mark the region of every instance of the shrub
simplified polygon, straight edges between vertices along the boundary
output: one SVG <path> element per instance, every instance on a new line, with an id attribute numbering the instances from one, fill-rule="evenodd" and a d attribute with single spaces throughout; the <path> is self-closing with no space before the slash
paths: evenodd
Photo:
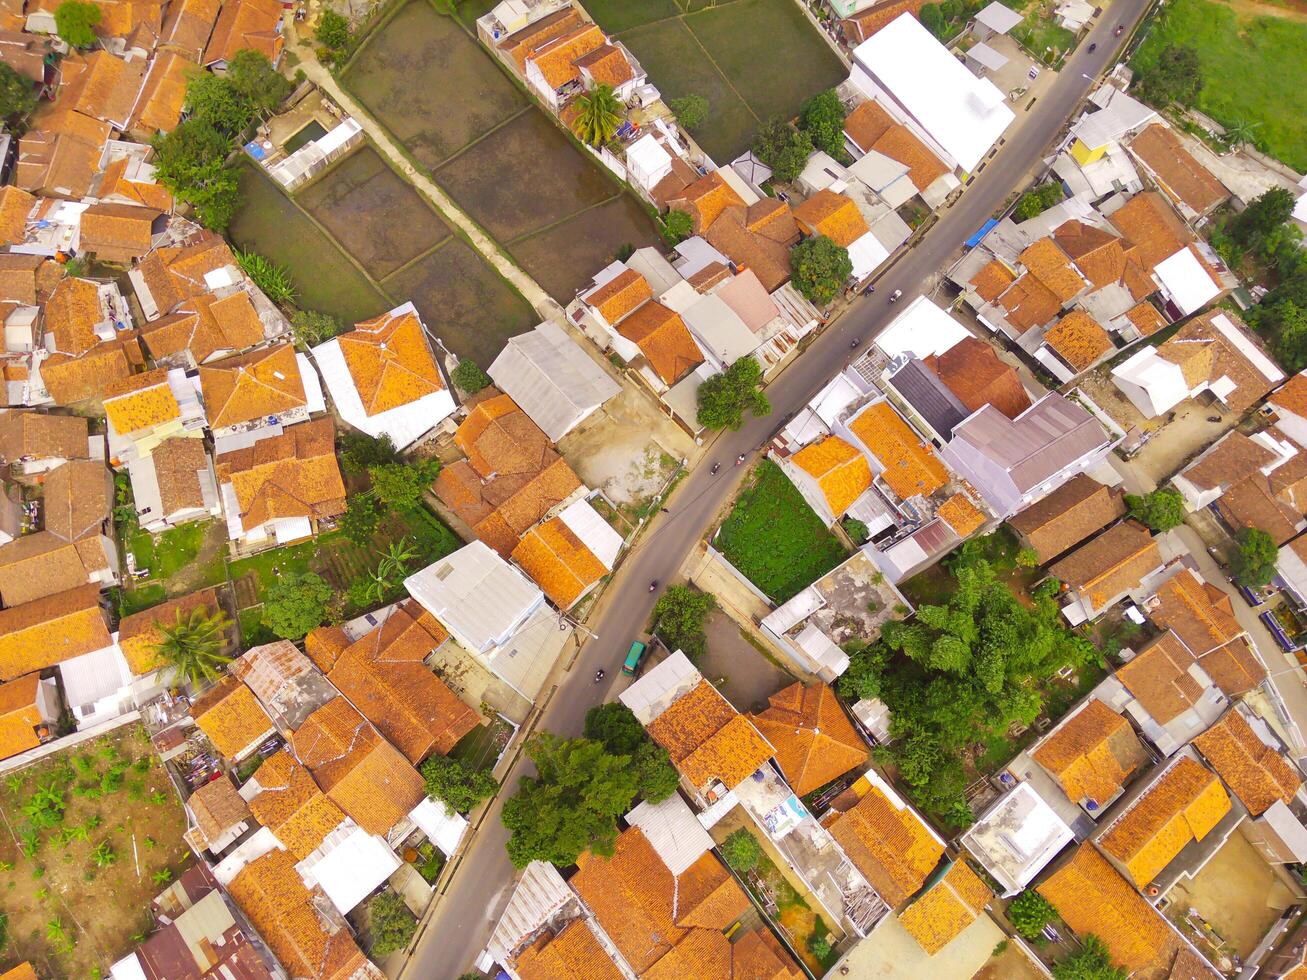
<path id="1" fill-rule="evenodd" d="M 431 797 L 444 803 L 455 812 L 464 814 L 492 795 L 499 786 L 491 771 L 471 769 L 459 761 L 448 757 L 434 755 L 421 764 L 419 769 L 425 781 L 426 792 Z"/>
<path id="2" fill-rule="evenodd" d="M 856 545 L 863 545 L 870 537 L 869 530 L 865 523 L 854 518 L 846 517 L 841 521 L 845 531 Z"/>
<path id="3" fill-rule="evenodd" d="M 1014 560 L 1018 567 L 1031 568 L 1038 566 L 1039 562 L 1039 558 L 1038 554 L 1034 549 L 1028 548 L 1021 548 L 1017 553 Z"/>
<path id="4" fill-rule="evenodd" d="M 654 631 L 671 650 L 681 649 L 690 659 L 696 659 L 706 651 L 706 635 L 704 631 L 704 621 L 707 615 L 716 605 L 714 597 L 691 586 L 678 584 L 668 587 L 658 599 L 653 610 Z"/>
<path id="5" fill-rule="evenodd" d="M 1124 499 L 1131 517 L 1143 523 L 1155 532 L 1163 532 L 1176 527 L 1184 522 L 1185 512 L 1183 497 L 1177 490 L 1170 488 L 1161 488 L 1143 495 L 1127 494 Z"/>
<path id="6" fill-rule="evenodd" d="M 315 311 L 300 310 L 295 312 L 290 319 L 293 336 L 296 342 L 305 347 L 316 346 L 336 336 L 344 331 L 344 325 L 336 318 L 328 314 Z"/>
<path id="7" fill-rule="evenodd" d="M 675 246 L 693 235 L 693 219 L 687 212 L 671 209 L 663 219 L 662 226 L 663 236 L 669 245 Z"/>
<path id="8" fill-rule="evenodd" d="M 451 373 L 451 377 L 458 388 L 469 394 L 476 394 L 492 384 L 492 380 L 486 372 L 474 361 L 468 358 L 463 358 L 457 365 Z"/>
<path id="9" fill-rule="evenodd" d="M 1032 889 L 1026 889 L 1013 899 L 1007 910 L 1007 917 L 1019 935 L 1028 940 L 1037 939 L 1045 927 L 1057 918 L 1057 910 L 1041 895 Z"/>
<path id="10" fill-rule="evenodd" d="M 296 292 L 288 270 L 258 253 L 247 251 L 235 250 L 237 259 L 242 269 L 273 302 L 281 304 L 292 304 L 296 297 Z"/>
<path id="11" fill-rule="evenodd" d="M 744 874 L 757 867 L 763 856 L 762 848 L 753 834 L 746 829 L 740 828 L 730 834 L 722 843 L 720 847 L 724 859 L 729 866 L 738 873 Z"/>
<path id="12" fill-rule="evenodd" d="M 829 956 L 832 948 L 829 939 L 825 936 L 812 936 L 808 944 L 810 952 L 820 961 Z"/>
<path id="13" fill-rule="evenodd" d="M 1061 184 L 1054 181 L 1049 181 L 1026 192 L 1018 201 L 1014 211 L 1014 216 L 1017 221 L 1024 221 L 1034 217 L 1061 201 L 1064 196 Z"/>
<path id="14" fill-rule="evenodd" d="M 669 105 L 681 126 L 687 130 L 696 130 L 706 121 L 710 106 L 707 99 L 697 94 L 690 94 L 681 98 L 670 100 Z"/>
<path id="15" fill-rule="evenodd" d="M 334 53 L 342 51 L 348 47 L 351 39 L 348 19 L 333 10 L 325 10 L 320 16 L 315 29 L 315 38 L 323 45 Z"/>

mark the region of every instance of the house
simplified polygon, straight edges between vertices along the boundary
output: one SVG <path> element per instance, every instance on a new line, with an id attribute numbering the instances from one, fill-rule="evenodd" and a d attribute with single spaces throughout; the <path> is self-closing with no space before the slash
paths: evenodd
<path id="1" fill-rule="evenodd" d="M 526 82 L 556 113 L 574 96 L 599 84 L 611 85 L 619 102 L 627 102 L 647 77 L 630 56 L 623 45 L 609 40 L 596 24 L 584 22 L 573 28 L 549 38 L 527 50 L 524 57 L 524 71 Z"/>
<path id="2" fill-rule="evenodd" d="M 1232 413 L 1242 415 L 1285 378 L 1284 374 L 1256 343 L 1243 323 L 1234 314 L 1222 309 L 1208 312 L 1187 322 L 1173 337 L 1157 347 L 1145 347 L 1112 370 L 1112 381 L 1147 419 L 1167 412 L 1185 400 L 1208 392 Z"/>
<path id="3" fill-rule="evenodd" d="M 923 362 L 962 404 L 968 414 L 991 404 L 1010 419 L 1014 419 L 1031 406 L 1031 401 L 1015 369 L 999 358 L 993 346 L 978 338 L 968 335 L 939 355 L 928 355 Z"/>
<path id="4" fill-rule="evenodd" d="M 728 258 L 738 269 L 751 269 L 768 292 L 772 294 L 790 280 L 790 249 L 798 241 L 799 231 L 788 203 L 772 198 L 765 198 L 748 206 L 728 206 L 711 226 L 704 237 L 710 245 Z"/>
<path id="5" fill-rule="evenodd" d="M 45 478 L 43 503 L 45 530 L 65 541 L 77 541 L 85 538 L 103 536 L 113 500 L 112 482 L 103 464 L 97 460 L 72 460 L 49 471 Z M 111 544 L 105 543 L 106 554 L 113 554 L 114 550 Z"/>
<path id="6" fill-rule="evenodd" d="M 870 186 L 890 206 L 899 206 L 917 194 L 928 202 L 940 203 L 957 184 L 950 167 L 909 127 L 900 122 L 875 98 L 861 102 L 846 115 L 843 125 L 846 147 L 856 160 L 849 172 Z"/>
<path id="7" fill-rule="evenodd" d="M 1089 100 L 1093 108 L 1085 112 L 1071 127 L 1068 152 L 1080 166 L 1086 167 L 1103 158 L 1115 147 L 1130 135 L 1138 132 L 1158 118 L 1156 112 L 1113 85 L 1101 85 L 1091 93 Z"/>
<path id="8" fill-rule="evenodd" d="M 848 509 L 872 486 L 872 472 L 866 455 L 847 441 L 834 434 L 809 443 L 792 456 L 780 457 L 778 463 L 815 512 L 829 526 L 844 516 Z"/>
<path id="9" fill-rule="evenodd" d="M 186 807 L 194 827 L 187 832 L 188 840 L 200 850 L 207 850 L 215 856 L 220 854 L 250 826 L 252 815 L 246 800 L 242 798 L 229 778 L 224 775 L 201 786 L 186 799 Z"/>
<path id="10" fill-rule="evenodd" d="M 118 583 L 116 548 L 107 537 L 97 534 L 74 541 L 64 541 L 48 529 L 32 534 L 24 535 L 0 546 L 0 601 L 8 608 L 91 583 L 102 589 Z"/>
<path id="11" fill-rule="evenodd" d="M 99 584 L 86 584 L 0 611 L 0 680 L 11 680 L 29 672 L 38 671 L 70 659 L 109 648 L 112 644 L 104 613 L 99 604 Z"/>
<path id="12" fill-rule="evenodd" d="M 221 297 L 205 292 L 182 300 L 173 312 L 147 322 L 140 328 L 143 342 L 156 360 L 174 367 L 189 369 L 262 343 L 265 338 L 264 324 L 248 293 L 239 289 Z M 225 274 L 221 271 L 213 274 L 220 278 Z M 143 263 L 134 272 L 148 267 Z M 156 249 L 145 261 L 158 254 Z"/>
<path id="13" fill-rule="evenodd" d="M 1023 545 L 1035 551 L 1040 564 L 1046 564 L 1126 514 L 1123 492 L 1102 484 L 1082 472 L 1038 501 L 1008 519 L 1008 524 L 1015 531 Z"/>
<path id="14" fill-rule="evenodd" d="M 33 475 L 47 471 L 75 459 L 84 460 L 90 458 L 88 421 L 85 417 L 12 409 L 0 414 L 0 459 L 17 474 Z"/>
<path id="15" fill-rule="evenodd" d="M 996 515 L 1003 519 L 1048 494 L 1074 475 L 1092 469 L 1106 457 L 1114 442 L 1089 412 L 1056 392 L 1049 392 L 1013 420 L 992 406 L 983 407 L 953 429 L 953 436 L 940 452 L 946 465 L 972 483 Z"/>
<path id="16" fill-rule="evenodd" d="M 867 747 L 844 713 L 830 685 L 818 683 L 807 685 L 797 682 L 769 697 L 769 707 L 762 712 L 749 716 L 755 727 L 774 748 L 778 766 L 797 795 L 803 796 L 826 785 L 867 761 Z"/>
<path id="17" fill-rule="evenodd" d="M 346 492 L 335 453 L 334 428 L 330 419 L 325 418 L 287 426 L 280 435 L 270 436 L 245 447 L 217 454 L 214 461 L 230 538 L 245 547 L 263 547 L 302 539 L 317 534 L 320 522 L 340 515 L 346 510 Z"/>
<path id="18" fill-rule="evenodd" d="M 1127 720 L 1096 698 L 1091 698 L 1080 708 L 1066 717 L 1031 750 L 1031 757 L 1054 781 L 1069 800 L 1096 817 L 1123 792 L 1127 779 L 1149 760 L 1146 752 Z"/>
<path id="19" fill-rule="evenodd" d="M 177 0 L 168 6 L 159 37 L 159 49 L 178 53 L 190 62 L 200 63 L 222 6 L 220 0 Z"/>
<path id="20" fill-rule="evenodd" d="M 239 762 L 258 748 L 275 730 L 271 720 L 250 689 L 233 676 L 227 674 L 191 702 L 191 715 L 197 726 L 209 739 L 219 753 L 234 763 Z"/>
<path id="21" fill-rule="evenodd" d="M 1175 131 L 1171 127 L 1156 121 L 1144 129 L 1129 143 L 1129 151 L 1134 158 L 1190 222 L 1200 222 L 1231 197 L 1230 191 L 1185 148 Z"/>
<path id="22" fill-rule="evenodd" d="M 621 321 L 617 327 L 617 335 L 628 342 L 627 351 L 633 346 L 636 352 L 627 357 L 622 347 L 615 344 L 614 349 L 628 361 L 641 354 L 652 373 L 650 381 L 661 390 L 671 387 L 705 360 L 703 354 L 680 314 L 658 302 L 650 300 Z M 642 370 L 641 377 L 648 377 Z"/>
<path id="23" fill-rule="evenodd" d="M 853 199 L 824 188 L 811 196 L 794 209 L 793 216 L 802 233 L 809 237 L 825 236 L 846 249 L 870 231 Z"/>
<path id="24" fill-rule="evenodd" d="M 829 0 L 830 8 L 841 18 L 840 31 L 845 43 L 854 48 L 905 12 L 917 17 L 925 0 Z"/>
<path id="25" fill-rule="evenodd" d="M 130 326 L 130 316 L 125 302 L 116 284 L 111 281 L 96 281 L 75 277 L 66 277 L 59 281 L 49 296 L 45 306 L 44 347 L 72 357 L 86 353 L 102 342 L 112 341 L 124 327 Z"/>
<path id="26" fill-rule="evenodd" d="M 221 609 L 215 589 L 207 588 L 165 602 L 125 617 L 120 621 L 117 640 L 118 645 L 132 673 L 138 676 L 145 676 L 167 667 L 167 662 L 159 654 L 157 648 L 164 638 L 162 627 L 174 625 L 197 614 L 208 617 L 219 613 Z"/>
<path id="27" fill-rule="evenodd" d="M 307 768 L 299 762 L 290 749 L 274 752 L 260 764 L 246 787 L 249 807 L 254 817 L 275 836 L 278 842 L 299 860 L 306 859 L 320 848 L 327 835 L 348 819 L 338 806 L 322 792 Z"/>
<path id="28" fill-rule="evenodd" d="M 338 412 L 347 423 L 373 437 L 388 436 L 397 449 L 404 450 L 455 411 L 454 401 L 430 346 L 426 329 L 412 303 L 407 303 L 376 318 L 356 324 L 355 328 L 312 349 L 312 353 Z"/>
<path id="29" fill-rule="evenodd" d="M 172 436 L 155 445 L 148 455 L 131 460 L 127 465 L 140 526 L 152 534 L 190 522 L 219 516 L 222 512 L 222 501 L 211 461 L 202 439 Z"/>
<path id="30" fill-rule="evenodd" d="M 184 105 L 186 86 L 202 72 L 195 60 L 173 51 L 160 50 L 151 59 L 137 103 L 126 128 L 130 131 L 148 139 L 159 133 L 170 133 L 180 121 Z"/>
<path id="31" fill-rule="evenodd" d="M 168 245 L 153 249 L 128 275 L 148 321 L 175 311 L 185 301 L 221 289 L 229 288 L 242 280 L 240 269 L 230 249 L 221 236 L 202 229 L 176 245 Z"/>
<path id="32" fill-rule="evenodd" d="M 100 343 L 83 354 L 75 356 L 57 352 L 45 359 L 36 371 L 39 375 L 39 387 L 56 405 L 64 406 L 101 399 L 107 387 L 126 378 L 138 367 L 143 366 L 144 359 L 134 333 L 126 333 L 123 338 Z"/>
<path id="33" fill-rule="evenodd" d="M 107 434 L 111 464 L 117 467 L 147 455 L 163 441 L 176 437 L 202 438 L 206 421 L 196 388 L 181 369 L 155 368 L 113 383 L 105 388 L 103 404 L 108 430 Z"/>
<path id="34" fill-rule="evenodd" d="M 33 33 L 6 29 L 0 32 L 0 60 L 11 67 L 16 73 L 34 83 L 39 89 L 46 84 L 46 57 L 50 52 L 51 46 L 49 38 Z"/>
<path id="35" fill-rule="evenodd" d="M 19 142 L 19 156 L 15 172 L 17 186 L 38 196 L 79 200 L 85 197 L 99 172 L 99 163 L 103 148 L 111 133 L 111 128 L 108 124 L 71 110 L 62 110 L 45 117 L 40 126 L 24 135 Z"/>
<path id="36" fill-rule="evenodd" d="M 245 684 L 271 719 L 278 732 L 284 735 L 299 728 L 311 714 L 339 695 L 312 661 L 291 642 L 283 639 L 255 646 L 233 660 L 229 668 L 232 675 Z"/>
<path id="37" fill-rule="evenodd" d="M 694 234 L 702 235 L 710 228 L 728 207 L 746 207 L 757 199 L 746 200 L 736 189 L 736 181 L 729 179 L 725 170 L 713 170 L 695 180 L 679 191 L 668 197 L 666 203 L 669 210 L 685 212 L 691 216 Z"/>
<path id="38" fill-rule="evenodd" d="M 854 48 L 850 83 L 869 98 L 879 101 L 952 168 L 972 171 L 1015 117 L 1002 92 L 989 80 L 976 78 L 910 14 L 904 13 Z"/>
<path id="39" fill-rule="evenodd" d="M 623 974 L 610 957 L 585 918 L 571 920 L 555 933 L 547 929 L 540 931 L 532 942 L 511 958 L 507 965 L 513 970 L 513 975 L 523 980 L 556 976 L 581 976 L 592 977 L 596 980 L 621 980 Z"/>
<path id="40" fill-rule="evenodd" d="M 946 872 L 926 888 L 899 916 L 899 923 L 930 957 L 938 954 L 984 913 L 993 898 L 991 890 L 971 868 L 964 857 L 957 857 L 949 866 Z"/>
<path id="41" fill-rule="evenodd" d="M 1249 436 L 1235 429 L 1203 451 L 1173 477 L 1173 484 L 1183 497 L 1187 510 L 1199 510 L 1215 503 L 1235 485 L 1251 478 L 1258 478 L 1269 489 L 1271 475 L 1278 470 L 1286 472 L 1285 464 L 1296 455 L 1296 449 L 1277 438 L 1275 430 L 1269 429 Z"/>
<path id="42" fill-rule="evenodd" d="M 215 23 L 202 57 L 202 65 L 222 71 L 240 49 L 252 49 L 265 55 L 274 66 L 278 63 L 284 44 L 282 29 L 283 8 L 274 0 L 225 0 Z"/>
<path id="43" fill-rule="evenodd" d="M 74 51 L 61 61 L 58 68 L 59 82 L 57 104 L 61 109 L 74 111 L 103 122 L 120 131 L 125 130 L 142 88 L 146 66 L 143 59 L 126 59 L 118 57 L 103 48 L 84 54 Z"/>
<path id="44" fill-rule="evenodd" d="M 141 257 L 150 251 L 154 223 L 160 215 L 157 210 L 132 204 L 114 203 L 98 203 L 90 206 L 82 214 L 79 229 L 79 244 L 81 251 L 94 255 L 101 261 L 118 264 L 126 264 Z"/>
<path id="45" fill-rule="evenodd" d="M 1144 608 L 1150 619 L 1161 628 L 1171 630 L 1194 656 L 1201 668 L 1228 698 L 1238 698 L 1256 688 L 1266 676 L 1266 669 L 1249 638 L 1235 618 L 1231 597 L 1190 570 L 1184 568 L 1157 587 L 1156 594 L 1145 601 Z"/>
<path id="46" fill-rule="evenodd" d="M 53 678 L 42 680 L 39 672 L 33 672 L 0 684 L 0 759 L 6 759 L 37 747 L 52 734 L 60 713 L 60 701 L 56 682 Z"/>
<path id="47" fill-rule="evenodd" d="M 1082 309 L 1076 308 L 1065 314 L 1043 334 L 1043 343 L 1056 357 L 1062 370 L 1053 373 L 1068 376 L 1062 380 L 1067 380 L 1086 371 L 1104 359 L 1116 349 L 1108 332 L 1091 316 Z M 1045 357 L 1039 359 L 1048 366 L 1053 367 Z"/>
<path id="48" fill-rule="evenodd" d="M 929 497 L 948 484 L 949 474 L 943 463 L 930 446 L 920 439 L 886 400 L 878 400 L 870 403 L 848 418 L 841 428 L 841 435 L 846 432 L 851 441 L 866 453 L 873 465 L 874 475 L 900 499 L 905 501 L 918 496 Z"/>
<path id="49" fill-rule="evenodd" d="M 415 766 L 433 752 L 444 755 L 482 722 L 477 712 L 463 702 L 424 664 L 424 659 L 450 636 L 440 623 L 411 599 L 396 607 L 382 624 L 343 650 L 326 678 Z"/>
<path id="50" fill-rule="evenodd" d="M 1051 566 L 1048 571 L 1069 590 L 1072 600 L 1063 609 L 1063 615 L 1074 625 L 1095 618 L 1125 595 L 1138 589 L 1145 579 L 1162 567 L 1163 559 L 1155 539 L 1145 526 L 1134 520 L 1125 520 L 1094 537 Z"/>
<path id="51" fill-rule="evenodd" d="M 1282 745 L 1263 721 L 1242 705 L 1235 705 L 1217 723 L 1194 739 L 1193 745 L 1253 817 L 1259 817 L 1278 804 L 1290 804 L 1303 784 L 1302 774 L 1287 760 Z"/>
<path id="52" fill-rule="evenodd" d="M 622 538 L 584 498 L 568 505 L 556 516 L 537 525 L 524 535 L 512 552 L 511 559 L 537 583 L 554 605 L 563 610 L 570 608 L 612 571 L 624 543 Z"/>
<path id="53" fill-rule="evenodd" d="M 1273 411 L 1277 428 L 1297 444 L 1302 445 L 1307 444 L 1307 373 L 1299 373 L 1291 377 L 1281 386 L 1267 397 L 1266 404 Z"/>
<path id="54" fill-rule="evenodd" d="M 1003 897 L 1012 897 L 1020 893 L 1061 850 L 1075 839 L 1073 831 L 1028 782 L 1022 781 L 1010 789 L 962 835 L 960 843 L 1002 888 Z"/>
<path id="55" fill-rule="evenodd" d="M 344 697 L 336 697 L 316 710 L 293 734 L 291 744 L 298 759 L 310 772 L 327 797 L 369 834 L 388 835 L 425 796 L 423 779 L 403 755 L 379 734 L 376 728 Z"/>
<path id="56" fill-rule="evenodd" d="M 546 320 L 529 333 L 513 336 L 487 370 L 496 386 L 513 400 L 550 439 L 555 443 L 621 391 L 621 387 L 556 322 Z"/>
<path id="57" fill-rule="evenodd" d="M 216 439 L 266 426 L 287 426 L 307 419 L 310 411 L 309 400 L 297 357 L 291 344 L 283 344 L 201 365 L 199 375 L 202 395 L 210 426 Z"/>

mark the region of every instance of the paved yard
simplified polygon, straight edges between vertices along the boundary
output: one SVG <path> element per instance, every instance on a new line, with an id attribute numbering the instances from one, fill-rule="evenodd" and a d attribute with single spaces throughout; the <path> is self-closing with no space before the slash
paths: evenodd
<path id="1" fill-rule="evenodd" d="M 880 922 L 869 937 L 856 946 L 844 963 L 850 968 L 850 976 L 861 978 L 894 978 L 898 980 L 917 980 L 922 977 L 957 978 L 972 977 L 988 962 L 995 947 L 1007 937 L 987 914 L 983 914 L 934 956 L 928 956 L 902 925 L 896 915 L 891 914 Z M 1009 975 L 1003 974 L 1003 980 L 1008 980 Z"/>
<path id="2" fill-rule="evenodd" d="M 764 656 L 742 632 L 739 626 L 722 610 L 717 609 L 710 614 L 706 622 L 707 652 L 698 665 L 702 674 L 714 682 L 736 709 L 742 712 L 757 712 L 767 708 L 768 697 L 794 682 L 795 678 Z"/>

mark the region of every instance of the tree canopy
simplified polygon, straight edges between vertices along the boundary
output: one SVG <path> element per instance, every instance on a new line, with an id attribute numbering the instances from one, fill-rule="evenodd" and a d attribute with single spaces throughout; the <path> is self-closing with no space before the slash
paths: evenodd
<path id="1" fill-rule="evenodd" d="M 486 372 L 474 361 L 469 358 L 465 358 L 459 361 L 450 375 L 457 387 L 469 394 L 476 394 L 491 384 L 492 380 Z"/>
<path id="2" fill-rule="evenodd" d="M 288 639 L 297 640 L 324 621 L 327 605 L 333 594 L 331 586 L 315 572 L 283 575 L 265 593 L 261 621 L 277 636 Z"/>
<path id="3" fill-rule="evenodd" d="M 79 0 L 65 0 L 55 10 L 56 34 L 74 48 L 90 48 L 98 41 L 94 29 L 101 21 L 102 12 L 96 4 Z"/>
<path id="4" fill-rule="evenodd" d="M 669 105 L 681 126 L 688 130 L 697 130 L 706 120 L 710 108 L 708 100 L 702 96 L 695 94 L 691 94 L 684 97 L 670 100 Z"/>
<path id="5" fill-rule="evenodd" d="M 743 874 L 756 868 L 763 856 L 761 846 L 754 835 L 746 828 L 742 827 L 728 835 L 721 845 L 722 855 L 728 865 L 738 873 Z"/>
<path id="6" fill-rule="evenodd" d="M 1052 967 L 1053 980 L 1127 980 L 1128 973 L 1112 964 L 1109 950 L 1097 936 L 1090 934 L 1085 937 L 1081 948 L 1065 957 Z"/>
<path id="7" fill-rule="evenodd" d="M 772 169 L 774 179 L 787 183 L 793 181 L 801 172 L 814 147 L 811 136 L 807 133 L 796 129 L 783 119 L 773 118 L 763 125 L 756 135 L 754 146 L 754 154 Z"/>
<path id="8" fill-rule="evenodd" d="M 1014 217 L 1019 221 L 1024 221 L 1037 216 L 1063 200 L 1064 196 L 1061 184 L 1055 181 L 1050 181 L 1032 188 L 1020 197 L 1014 210 Z"/>
<path id="9" fill-rule="evenodd" d="M 573 104 L 578 111 L 572 125 L 577 137 L 591 146 L 599 147 L 611 140 L 621 124 L 622 107 L 611 86 L 600 82 L 592 89 L 578 96 Z"/>
<path id="10" fill-rule="evenodd" d="M 210 229 L 220 231 L 226 228 L 239 202 L 237 171 L 225 164 L 231 142 L 209 122 L 201 119 L 185 119 L 169 133 L 157 136 L 154 141 L 156 176 L 160 183 L 169 188 L 177 198 L 193 205 L 200 222 Z"/>
<path id="11" fill-rule="evenodd" d="M 330 314 L 309 310 L 296 310 L 290 318 L 292 331 L 295 341 L 303 347 L 311 347 L 316 346 L 344 332 L 345 327 L 340 320 Z"/>
<path id="12" fill-rule="evenodd" d="M 31 79 L 18 73 L 8 64 L 0 62 L 0 118 L 11 120 L 25 116 L 35 109 L 38 99 L 37 87 Z"/>
<path id="13" fill-rule="evenodd" d="M 349 22 L 344 16 L 332 10 L 323 10 L 315 27 L 315 36 L 319 43 L 334 53 L 338 52 L 348 47 L 350 40 Z"/>
<path id="14" fill-rule="evenodd" d="M 1187 106 L 1194 105 L 1203 86 L 1201 66 L 1197 51 L 1190 46 L 1169 44 L 1163 48 L 1154 64 L 1142 72 L 1138 82 L 1141 95 L 1147 100 L 1161 107 L 1176 103 Z"/>
<path id="15" fill-rule="evenodd" d="M 1057 919 L 1057 910 L 1041 895 L 1032 889 L 1026 889 L 1014 898 L 1007 908 L 1007 917 L 1019 935 L 1028 940 L 1035 940 L 1039 938 L 1044 927 Z"/>
<path id="16" fill-rule="evenodd" d="M 678 210 L 669 210 L 663 219 L 663 233 L 668 242 L 673 245 L 677 244 L 693 235 L 693 219 L 689 213 Z"/>
<path id="17" fill-rule="evenodd" d="M 248 126 L 254 114 L 253 107 L 236 89 L 228 76 L 205 72 L 197 75 L 187 86 L 184 105 L 190 119 L 206 123 L 228 139 L 234 138 Z"/>
<path id="18" fill-rule="evenodd" d="M 291 82 L 277 71 L 266 56 L 260 52 L 246 48 L 238 51 L 230 61 L 225 76 L 239 96 L 245 100 L 254 114 L 264 114 L 272 112 L 290 95 L 292 88 Z"/>
<path id="19" fill-rule="evenodd" d="M 821 235 L 803 240 L 791 250 L 791 267 L 793 283 L 800 293 L 816 305 L 823 306 L 831 302 L 837 295 L 852 273 L 852 264 L 846 248 L 838 245 L 827 236 Z"/>
<path id="20" fill-rule="evenodd" d="M 654 625 L 653 630 L 671 650 L 680 649 L 693 661 L 706 651 L 706 636 L 704 632 L 704 622 L 708 614 L 717 605 L 711 593 L 702 592 L 688 585 L 675 584 L 668 587 L 657 600 L 653 613 Z"/>
<path id="21" fill-rule="evenodd" d="M 831 89 L 820 93 L 808 99 L 801 108 L 799 116 L 799 128 L 808 134 L 814 146 L 824 151 L 836 160 L 843 160 L 849 157 L 844 145 L 843 124 L 845 117 L 845 109 L 835 90 Z"/>
<path id="22" fill-rule="evenodd" d="M 417 924 L 415 916 L 407 907 L 402 897 L 394 891 L 384 891 L 373 897 L 367 904 L 369 931 L 372 938 L 369 954 L 379 959 L 405 948 L 415 933 Z"/>
<path id="23" fill-rule="evenodd" d="M 375 465 L 368 468 L 374 494 L 381 503 L 398 510 L 408 510 L 418 505 L 427 489 L 435 479 L 440 469 L 439 459 L 431 459 L 412 463 L 398 462 Z"/>
<path id="24" fill-rule="evenodd" d="M 1185 520 L 1185 510 L 1183 496 L 1175 488 L 1164 487 L 1143 495 L 1126 495 L 1125 500 L 1130 516 L 1143 523 L 1155 532 L 1163 532 L 1179 526 Z"/>
<path id="25" fill-rule="evenodd" d="M 747 410 L 757 418 L 770 414 L 771 406 L 762 389 L 762 368 L 752 355 L 745 355 L 737 360 L 724 372 L 710 378 L 701 384 L 697 393 L 698 410 L 697 417 L 699 424 L 709 429 L 739 429 L 743 422 L 743 413 Z"/>
<path id="26" fill-rule="evenodd" d="M 178 611 L 174 623 L 159 626 L 162 636 L 155 648 L 156 653 L 172 668 L 176 676 L 196 687 L 217 679 L 232 658 L 226 652 L 226 632 L 232 623 L 220 608 L 211 612 L 205 607 L 197 607 L 188 614 Z"/>
<path id="27" fill-rule="evenodd" d="M 493 795 L 498 785 L 491 771 L 470 768 L 459 761 L 445 756 L 433 755 L 420 765 L 419 770 L 424 779 L 427 795 L 445 804 L 456 813 L 465 814 L 482 801 Z"/>
<path id="28" fill-rule="evenodd" d="M 1277 544 L 1269 533 L 1259 528 L 1245 528 L 1235 536 L 1236 548 L 1230 559 L 1232 577 L 1236 583 L 1250 589 L 1260 588 L 1268 584 L 1274 576 L 1278 557 Z"/>
<path id="29" fill-rule="evenodd" d="M 654 743 L 629 708 L 619 702 L 610 702 L 590 709 L 587 713 L 583 735 L 587 738 L 601 742 L 611 755 L 629 756 L 639 777 L 638 793 L 643 798 L 652 802 L 659 802 L 673 794 L 679 782 L 679 777 L 666 750 Z"/>

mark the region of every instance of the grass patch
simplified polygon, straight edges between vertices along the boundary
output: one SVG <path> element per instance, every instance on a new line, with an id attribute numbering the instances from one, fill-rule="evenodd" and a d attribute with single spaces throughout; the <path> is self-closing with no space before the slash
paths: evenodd
<path id="1" fill-rule="evenodd" d="M 142 583 L 129 589 L 115 588 L 110 590 L 110 600 L 118 610 L 120 617 L 125 617 L 162 603 L 168 596 L 163 584 L 159 582 Z"/>
<path id="2" fill-rule="evenodd" d="M 1023 45 L 1037 58 L 1048 63 L 1054 63 L 1063 54 L 1073 48 L 1076 42 L 1075 33 L 1058 25 L 1054 18 L 1053 6 L 1050 2 L 1046 12 L 1042 3 L 1028 11 L 1023 21 L 1012 32 L 1017 41 Z"/>
<path id="3" fill-rule="evenodd" d="M 680 15 L 682 11 L 675 0 L 591 0 L 585 5 L 592 18 L 609 33 L 617 33 L 639 26 Z"/>
<path id="4" fill-rule="evenodd" d="M 1172 0 L 1158 17 L 1131 62 L 1136 72 L 1149 70 L 1167 44 L 1188 45 L 1197 51 L 1204 81 L 1196 108 L 1226 126 L 1242 121 L 1255 125 L 1255 145 L 1300 172 L 1307 169 L 1307 117 L 1302 110 L 1302 93 L 1307 90 L 1307 23 L 1273 16 L 1242 17 L 1228 6 L 1206 0 Z"/>
<path id="5" fill-rule="evenodd" d="M 148 569 L 151 579 L 167 580 L 196 559 L 210 522 L 193 522 L 153 535 L 138 528 L 126 543 L 134 555 L 138 571 Z"/>
<path id="6" fill-rule="evenodd" d="M 847 554 L 841 542 L 822 522 L 777 465 L 769 460 L 763 460 L 755 467 L 749 487 L 743 491 L 718 533 L 715 545 L 740 572 L 777 604 L 783 603 L 842 561 Z"/>
<path id="7" fill-rule="evenodd" d="M 477 770 L 492 768 L 511 738 L 514 730 L 510 724 L 495 716 L 490 722 L 479 725 L 460 740 L 447 755 Z"/>

